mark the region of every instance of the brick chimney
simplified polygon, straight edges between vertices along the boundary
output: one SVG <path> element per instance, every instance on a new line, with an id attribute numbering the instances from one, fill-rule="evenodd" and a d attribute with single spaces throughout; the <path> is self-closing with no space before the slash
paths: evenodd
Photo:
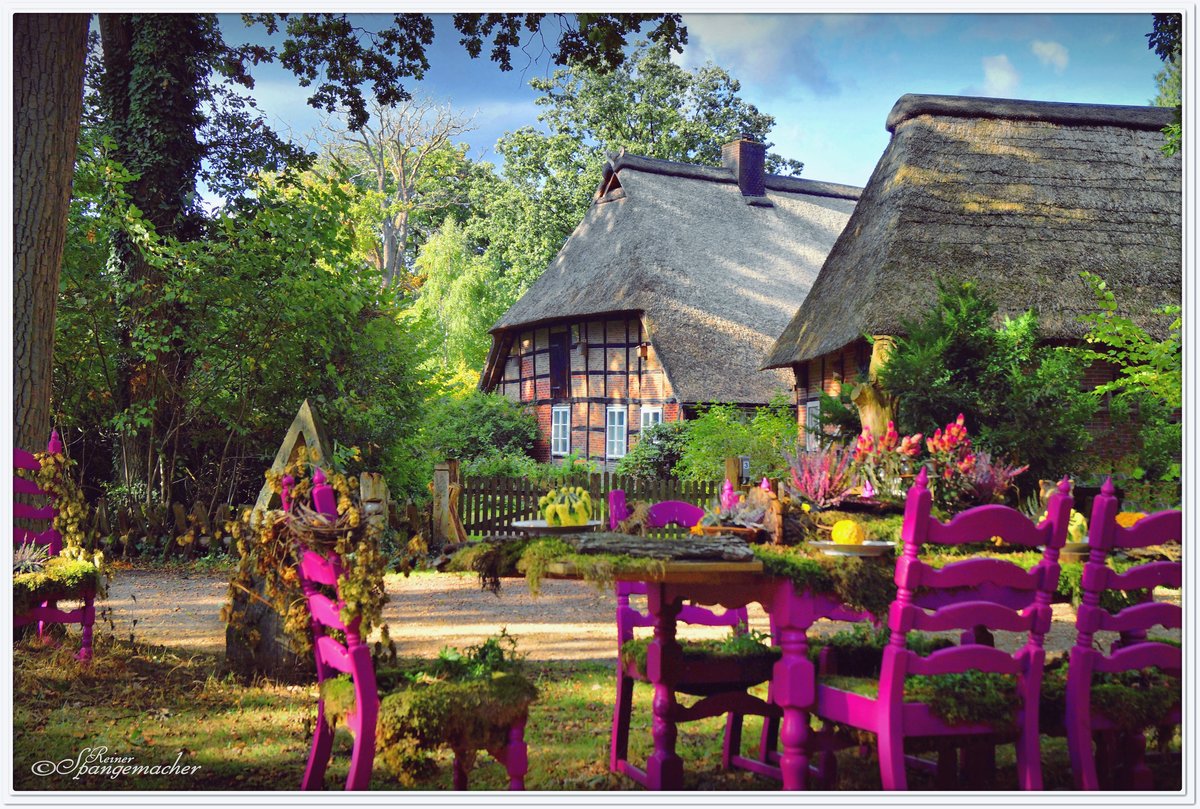
<path id="1" fill-rule="evenodd" d="M 752 135 L 744 134 L 737 139 L 722 146 L 722 164 L 736 180 L 744 197 L 765 197 L 765 145 L 752 139 Z"/>

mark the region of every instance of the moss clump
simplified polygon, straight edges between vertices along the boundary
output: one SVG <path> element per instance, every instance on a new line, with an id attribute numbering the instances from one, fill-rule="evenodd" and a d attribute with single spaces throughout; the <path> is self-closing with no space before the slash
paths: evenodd
<path id="1" fill-rule="evenodd" d="M 378 759 L 384 768 L 406 786 L 435 768 L 428 754 L 441 747 L 449 749 L 469 769 L 479 749 L 498 754 L 506 743 L 509 725 L 525 715 L 538 694 L 536 687 L 521 671 L 523 660 L 515 653 L 515 640 L 505 632 L 463 652 L 445 648 L 436 660 L 376 671 L 381 700 L 376 740 Z M 355 705 L 352 680 L 346 675 L 324 681 L 320 686 L 326 719 L 335 726 Z"/>
<path id="2" fill-rule="evenodd" d="M 487 541 L 472 543 L 460 549 L 452 556 L 446 569 L 453 572 L 476 572 L 479 576 L 482 589 L 497 593 L 500 588 L 500 578 L 518 576 L 518 563 L 526 549 L 530 544 L 531 540 L 506 540 L 504 541 Z"/>
<path id="3" fill-rule="evenodd" d="M 862 623 L 824 638 L 816 638 L 810 644 L 808 654 L 813 663 L 818 662 L 822 649 L 830 648 L 834 655 L 834 664 L 837 674 L 856 677 L 878 678 L 881 670 L 883 651 L 889 642 L 891 633 L 887 627 L 877 629 L 868 624 Z M 949 639 L 937 638 L 918 632 L 909 632 L 906 638 L 906 648 L 923 656 L 954 645 Z"/>
<path id="4" fill-rule="evenodd" d="M 854 609 L 864 610 L 874 615 L 884 615 L 895 596 L 894 561 L 890 558 L 833 557 L 814 553 L 801 546 L 786 547 L 782 546 L 756 545 L 754 549 L 755 556 L 763 563 L 764 571 L 772 575 L 788 578 L 798 590 L 835 594 L 845 604 Z"/>
<path id="5" fill-rule="evenodd" d="M 769 660 L 772 664 L 782 656 L 779 647 L 770 646 L 765 642 L 766 636 L 759 632 L 751 632 L 734 633 L 723 639 L 689 640 L 679 640 L 684 664 L 701 664 L 714 659 L 727 659 L 736 658 Z M 630 640 L 621 646 L 620 655 L 622 663 L 634 666 L 638 672 L 644 675 L 646 671 L 648 649 L 652 641 L 651 637 Z"/>
<path id="6" fill-rule="evenodd" d="M 601 591 L 611 589 L 618 571 L 632 575 L 642 575 L 651 579 L 661 577 L 665 570 L 665 560 L 614 554 L 580 554 L 564 541 L 556 538 L 534 540 L 525 548 L 517 565 L 518 570 L 524 573 L 531 593 L 536 596 L 540 591 L 540 583 L 551 565 L 557 563 L 565 563 L 573 566 L 578 575 Z"/>
<path id="7" fill-rule="evenodd" d="M 904 702 L 927 704 L 932 714 L 950 725 L 981 723 L 993 725 L 1000 732 L 1014 727 L 1016 707 L 1018 703 L 1015 676 L 995 673 L 971 671 L 966 673 L 908 677 L 905 682 Z M 833 675 L 820 677 L 820 683 L 841 690 L 874 698 L 878 697 L 879 677 L 857 677 L 846 675 Z"/>
<path id="8" fill-rule="evenodd" d="M 1115 673 L 1093 673 L 1091 694 L 1091 708 L 1094 713 L 1104 717 L 1126 731 L 1135 731 L 1165 723 L 1170 713 L 1181 705 L 1181 678 L 1163 672 L 1155 666 L 1146 669 Z M 1068 662 L 1066 656 L 1060 656 L 1047 664 L 1041 691 L 1041 713 L 1043 726 L 1047 728 L 1061 728 L 1065 722 L 1065 697 L 1068 672 Z M 1158 642 L 1171 642 L 1160 638 Z"/>
<path id="9" fill-rule="evenodd" d="M 86 590 L 96 590 L 99 582 L 99 570 L 93 563 L 60 556 L 49 559 L 40 571 L 14 574 L 13 581 L 13 603 L 14 615 L 21 615 L 48 600 L 78 597 Z"/>

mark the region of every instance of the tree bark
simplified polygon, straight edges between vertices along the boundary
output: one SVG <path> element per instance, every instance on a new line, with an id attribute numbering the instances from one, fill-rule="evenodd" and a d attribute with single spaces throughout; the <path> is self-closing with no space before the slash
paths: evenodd
<path id="1" fill-rule="evenodd" d="M 14 440 L 17 445 L 36 452 L 45 446 L 51 427 L 51 389 L 57 296 L 82 105 L 85 55 L 89 17 L 85 14 L 15 14 L 14 18 L 14 189 Z"/>

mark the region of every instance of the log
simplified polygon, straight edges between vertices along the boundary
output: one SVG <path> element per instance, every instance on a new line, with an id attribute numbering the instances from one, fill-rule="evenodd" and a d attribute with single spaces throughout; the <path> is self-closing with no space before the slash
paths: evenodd
<path id="1" fill-rule="evenodd" d="M 659 539 L 608 532 L 557 536 L 581 554 L 614 554 L 666 560 L 693 560 L 752 561 L 755 557 L 748 543 L 739 538 L 731 536 L 690 536 L 684 541 L 676 539 Z"/>

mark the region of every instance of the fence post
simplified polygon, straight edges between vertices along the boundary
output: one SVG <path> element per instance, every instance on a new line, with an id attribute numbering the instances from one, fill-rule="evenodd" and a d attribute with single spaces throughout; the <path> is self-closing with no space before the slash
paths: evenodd
<path id="1" fill-rule="evenodd" d="M 734 486 L 735 490 L 740 486 L 741 468 L 741 463 L 738 457 L 734 456 L 725 458 L 725 478 L 731 481 Z"/>
<path id="2" fill-rule="evenodd" d="M 451 481 L 451 465 L 449 461 L 435 464 L 433 476 L 433 516 L 431 528 L 432 533 L 430 550 L 437 550 L 445 545 L 452 531 L 447 529 L 450 523 L 449 506 L 449 489 Z"/>

